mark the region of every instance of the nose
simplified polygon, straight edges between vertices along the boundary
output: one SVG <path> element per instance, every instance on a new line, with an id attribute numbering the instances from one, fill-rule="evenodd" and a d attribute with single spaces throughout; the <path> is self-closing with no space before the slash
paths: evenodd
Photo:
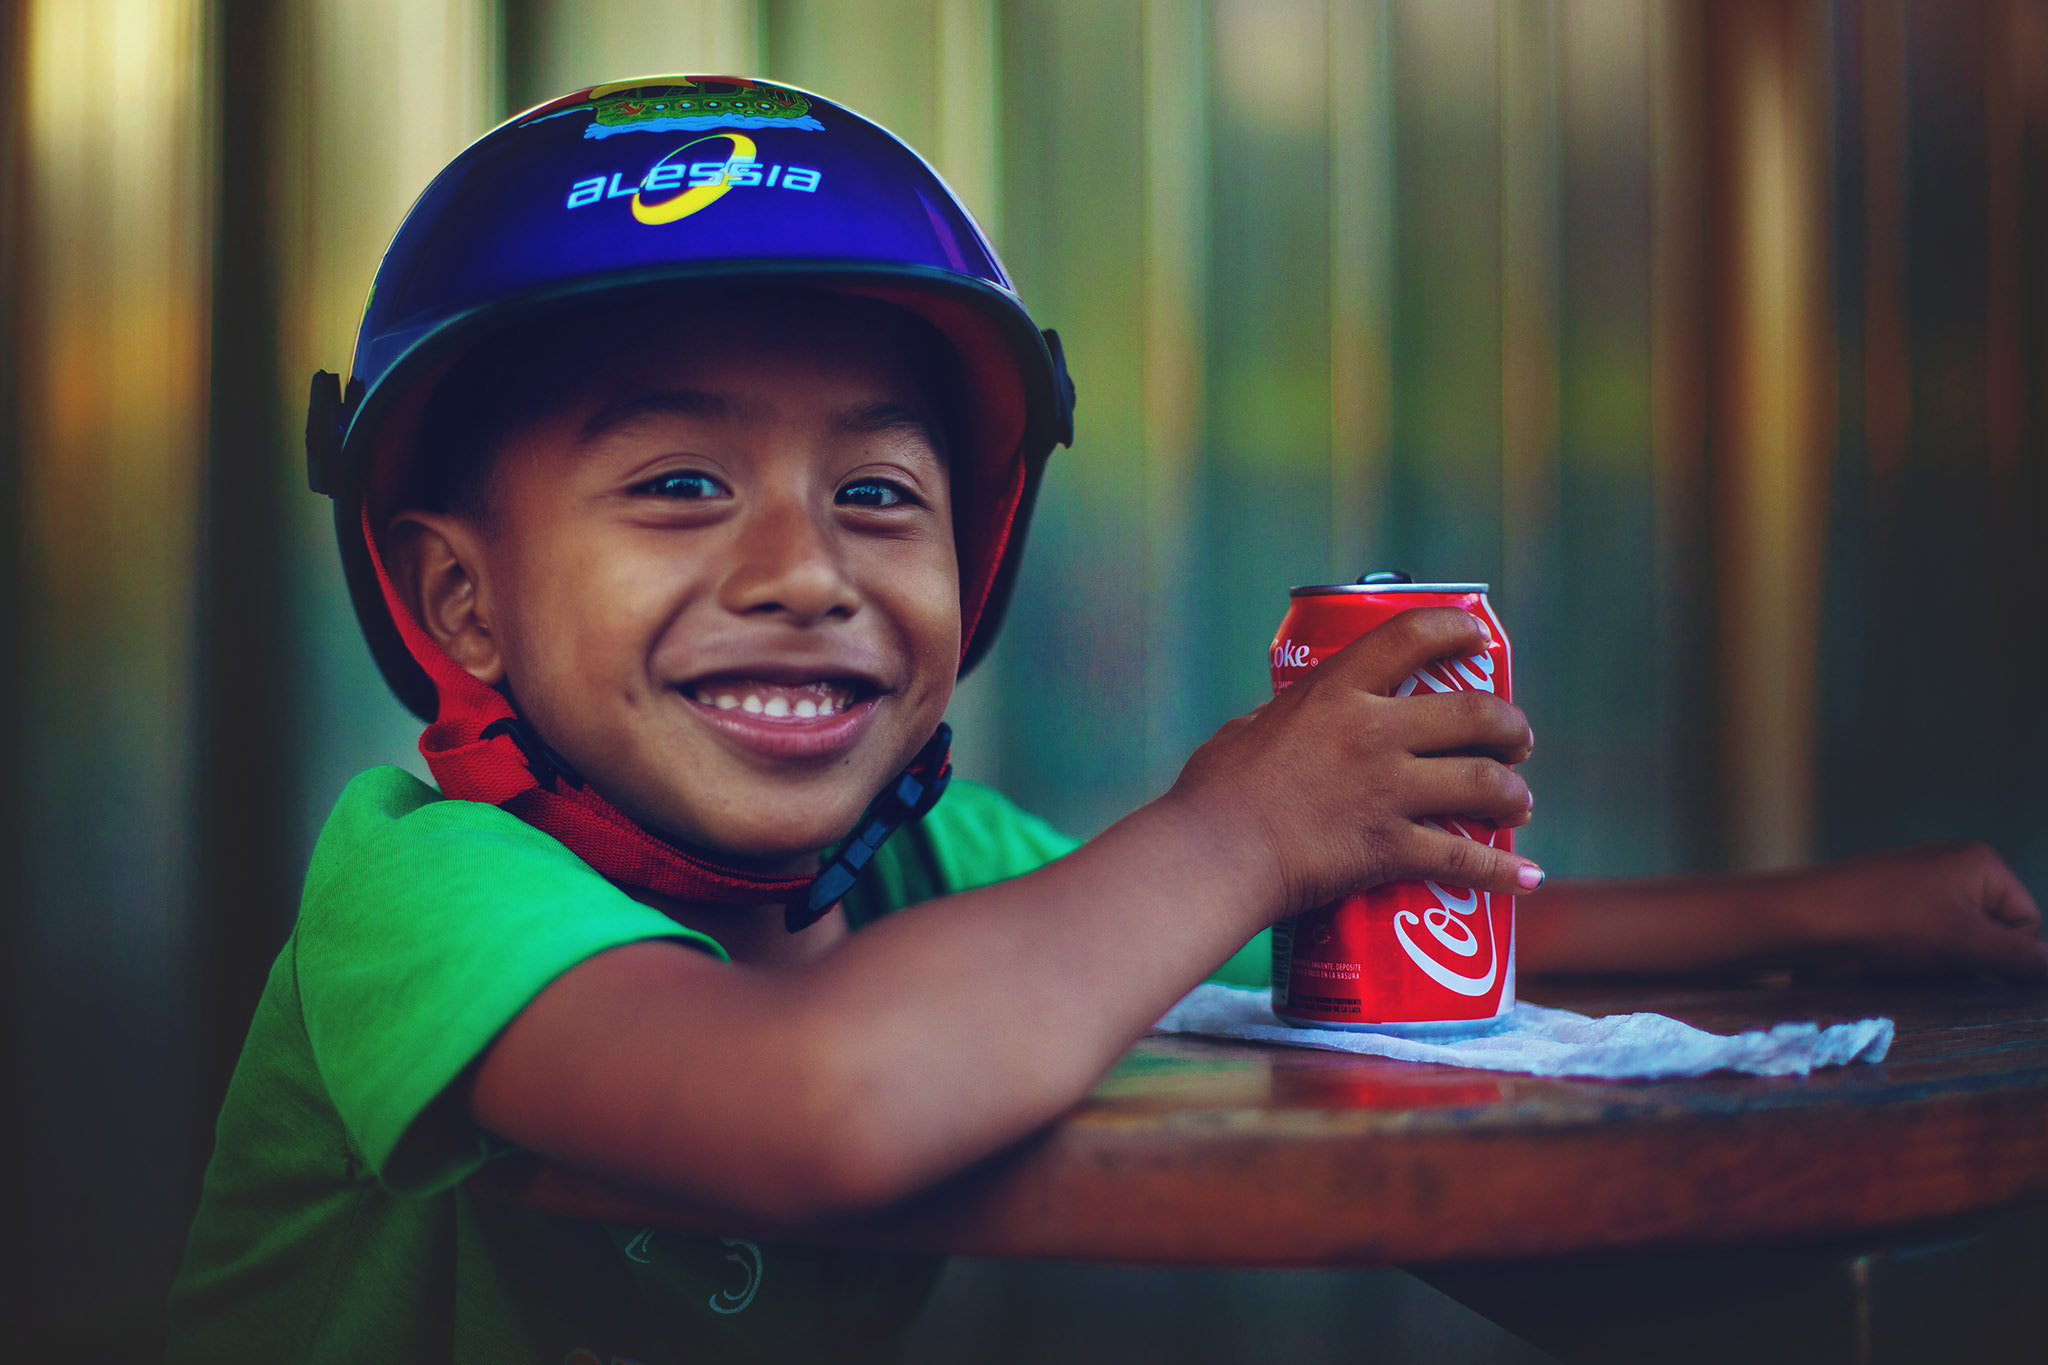
<path id="1" fill-rule="evenodd" d="M 850 618 L 861 607 L 861 597 L 853 583 L 831 526 L 794 496 L 770 498 L 737 527 L 739 542 L 733 568 L 724 581 L 721 597 L 726 608 L 738 614 L 786 616 L 793 625 L 810 625 L 830 619 Z"/>

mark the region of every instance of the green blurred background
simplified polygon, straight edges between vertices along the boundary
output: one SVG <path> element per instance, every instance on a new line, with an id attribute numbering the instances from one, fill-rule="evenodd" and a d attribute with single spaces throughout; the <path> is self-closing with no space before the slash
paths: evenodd
<path id="1" fill-rule="evenodd" d="M 1265 694 L 1265 648 L 1290 586 L 1384 568 L 1489 582 L 1516 644 L 1516 691 L 1542 738 L 1528 770 L 1540 812 L 1521 845 L 1554 872 L 1592 874 L 1761 866 L 1932 836 L 1990 838 L 2037 889 L 2048 889 L 2042 627 L 2048 596 L 2048 4 L 2040 0 L 1214 0 L 279 0 L 3 0 L 0 13 L 0 844 L 6 971 L 4 1182 L 8 1324 L 68 1360 L 143 1356 L 211 1142 L 211 1119 L 263 973 L 288 929 L 310 836 L 353 771 L 415 756 L 416 728 L 383 690 L 348 613 L 321 501 L 304 490 L 296 431 L 308 374 L 342 367 L 376 258 L 411 199 L 450 155 L 505 115 L 555 93 L 630 73 L 748 71 L 820 90 L 887 123 L 928 154 L 986 223 L 1035 313 L 1065 336 L 1081 393 L 1079 441 L 1053 463 L 1003 642 L 955 703 L 961 767 L 1084 835 L 1162 788 L 1203 735 Z M 919 1339 L 922 1358 L 1519 1360 L 1526 1350 L 1398 1272 L 1187 1274 L 965 1263 L 955 1268 Z"/>

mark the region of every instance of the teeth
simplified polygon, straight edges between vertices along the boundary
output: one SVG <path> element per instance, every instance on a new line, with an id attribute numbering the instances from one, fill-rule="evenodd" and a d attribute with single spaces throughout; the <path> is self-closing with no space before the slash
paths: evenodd
<path id="1" fill-rule="evenodd" d="M 852 705 L 852 695 L 835 685 L 813 684 L 807 687 L 817 695 L 792 698 L 786 694 L 789 689 L 733 691 L 698 688 L 694 693 L 695 700 L 700 704 L 723 711 L 738 709 L 750 714 L 777 719 L 813 719 L 835 716 Z"/>

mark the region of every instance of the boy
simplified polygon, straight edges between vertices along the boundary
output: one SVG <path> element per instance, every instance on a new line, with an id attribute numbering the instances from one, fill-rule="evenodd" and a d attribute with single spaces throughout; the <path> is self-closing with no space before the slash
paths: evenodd
<path id="1" fill-rule="evenodd" d="M 1071 433 L 1071 396 L 1055 339 L 1034 330 L 972 223 L 923 164 L 879 129 L 820 99 L 758 83 L 676 78 L 573 94 L 490 133 L 429 187 L 378 272 L 346 405 L 316 403 L 308 434 L 315 484 L 335 494 L 341 546 L 366 634 L 399 695 L 432 720 L 421 743 L 441 791 L 384 768 L 351 783 L 316 848 L 298 926 L 272 975 L 230 1094 L 173 1306 L 174 1359 L 634 1360 L 859 1358 L 887 1346 L 929 1283 L 931 1262 L 607 1228 L 540 1217 L 470 1195 L 464 1179 L 512 1147 L 761 1219 L 796 1223 L 888 1203 L 1020 1138 L 1069 1106 L 1164 1008 L 1263 927 L 1358 885 L 1415 875 L 1512 894 L 1542 884 L 1533 863 L 1420 827 L 1424 814 L 1527 820 L 1525 718 L 1491 696 L 1391 698 L 1423 662 L 1475 649 L 1478 627 L 1457 611 L 1409 612 L 1205 743 L 1167 794 L 1078 848 L 982 788 L 945 785 L 943 714 L 956 676 L 986 651 L 1007 594 L 1044 457 Z M 1743 884 L 1558 888 L 1528 903 L 1524 969 L 1672 969 L 1848 955 L 2048 974 L 2032 901 L 1989 854 L 1929 851 Z M 1856 912 L 1881 887 L 1895 920 L 1872 928 Z"/>

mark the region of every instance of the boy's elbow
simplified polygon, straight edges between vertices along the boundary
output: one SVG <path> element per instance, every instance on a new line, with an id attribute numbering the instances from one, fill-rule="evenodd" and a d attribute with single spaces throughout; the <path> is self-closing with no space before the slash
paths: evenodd
<path id="1" fill-rule="evenodd" d="M 916 1192 L 924 1184 L 897 1155 L 873 1150 L 867 1143 L 849 1142 L 819 1156 L 801 1184 L 801 1207 L 789 1209 L 785 1215 L 791 1222 L 810 1223 L 834 1221 L 875 1212 Z"/>
<path id="2" fill-rule="evenodd" d="M 802 1173 L 790 1192 L 801 1197 L 804 1221 L 820 1221 L 869 1213 L 914 1194 L 944 1173 L 935 1166 L 935 1136 L 906 1109 L 906 1095 L 879 1073 L 879 1061 L 867 1050 L 833 1045 L 817 1052 L 799 1153 L 792 1153 L 791 1165 Z"/>
<path id="3" fill-rule="evenodd" d="M 760 1085 L 777 1093 L 773 1101 L 754 1106 L 753 1121 L 726 1134 L 739 1145 L 722 1164 L 727 1176 L 705 1190 L 697 1177 L 690 1182 L 736 1213 L 793 1226 L 833 1221 L 874 1211 L 914 1192 L 921 1184 L 914 1155 L 901 1140 L 905 1125 L 886 1109 L 887 1088 L 876 1083 L 873 1059 L 829 1036 L 813 1033 L 785 1040 L 774 1075 L 761 1077 Z"/>

